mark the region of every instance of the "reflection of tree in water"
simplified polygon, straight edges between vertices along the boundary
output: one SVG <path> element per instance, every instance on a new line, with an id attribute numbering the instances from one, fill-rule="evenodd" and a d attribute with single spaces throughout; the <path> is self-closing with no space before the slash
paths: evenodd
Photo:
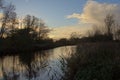
<path id="1" fill-rule="evenodd" d="M 1 63 L 0 61 L 1 65 L 1 71 L 4 79 L 7 80 L 7 75 L 4 69 L 4 64 L 3 66 L 4 58 L 3 56 L 1 57 L 0 58 Z"/>
<path id="2" fill-rule="evenodd" d="M 63 73 L 61 70 L 62 68 L 63 70 L 65 66 L 64 63 L 64 58 L 68 58 L 69 57 L 72 49 L 70 48 L 60 47 L 62 48 L 58 48 L 51 50 L 41 51 L 34 53 L 21 53 L 20 55 L 16 56 L 6 56 L 2 58 L 0 58 L 1 63 L 0 65 L 1 67 L 1 71 L 4 77 L 4 80 L 61 80 L 60 78 L 65 75 Z M 11 78 L 10 76 L 12 75 L 12 79 L 9 78 Z"/>
<path id="3" fill-rule="evenodd" d="M 14 54 L 12 57 L 12 64 L 11 62 L 12 66 L 12 69 L 8 70 L 7 69 L 8 66 L 4 65 L 4 61 L 5 57 L 4 56 L 0 57 L 0 62 L 1 60 L 0 64 L 1 62 L 1 72 L 3 79 L 4 80 L 18 80 L 19 76 L 19 71 L 17 70 L 18 66 L 16 64 L 17 60 L 15 59 L 17 58 Z"/>
<path id="4" fill-rule="evenodd" d="M 32 69 L 32 65 L 31 64 L 34 59 L 34 54 L 32 53 L 22 53 L 19 55 L 19 59 L 21 63 L 21 65 L 25 67 L 26 71 L 26 75 L 29 79 L 30 80 L 34 75 L 33 76 L 34 71 Z"/>
<path id="5" fill-rule="evenodd" d="M 33 79 L 37 79 L 38 76 L 39 78 L 41 73 L 42 75 L 46 70 L 47 72 L 48 67 L 47 69 L 48 64 L 48 60 L 47 60 L 49 56 L 49 54 L 47 54 L 44 52 L 38 52 L 36 53 L 23 53 L 19 55 L 19 59 L 22 65 L 25 69 L 24 73 L 25 77 L 29 79 L 29 80 Z"/>

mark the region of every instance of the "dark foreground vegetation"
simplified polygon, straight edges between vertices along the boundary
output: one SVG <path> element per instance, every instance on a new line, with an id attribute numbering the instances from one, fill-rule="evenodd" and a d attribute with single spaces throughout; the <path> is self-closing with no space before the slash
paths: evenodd
<path id="1" fill-rule="evenodd" d="M 72 54 L 70 58 L 66 59 L 67 63 L 67 70 L 65 70 L 65 77 L 64 75 L 63 80 L 119 80 L 120 78 L 120 43 L 116 43 L 110 42 L 103 43 L 97 42 L 99 43 L 84 43 L 80 45 L 77 46 L 77 49 L 75 54 Z"/>

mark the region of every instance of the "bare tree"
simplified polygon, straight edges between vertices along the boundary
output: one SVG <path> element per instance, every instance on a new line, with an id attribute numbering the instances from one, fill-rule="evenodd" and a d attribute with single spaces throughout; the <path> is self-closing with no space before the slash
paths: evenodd
<path id="1" fill-rule="evenodd" d="M 93 26 L 94 36 L 102 35 L 103 34 L 101 30 L 101 28 L 96 25 Z"/>
<path id="2" fill-rule="evenodd" d="M 105 24 L 105 26 L 107 33 L 108 36 L 111 36 L 112 32 L 112 28 L 114 25 L 115 24 L 114 15 L 110 14 L 108 14 L 104 20 Z"/>
<path id="3" fill-rule="evenodd" d="M 26 16 L 23 21 L 25 29 L 26 28 L 34 28 L 38 26 L 38 23 L 39 19 L 37 17 L 29 15 L 26 15 Z"/>
<path id="4" fill-rule="evenodd" d="M 71 33 L 71 37 L 70 35 L 71 39 L 79 39 L 81 36 L 81 34 L 75 32 Z"/>
<path id="5" fill-rule="evenodd" d="M 2 24 L 0 32 L 0 38 L 3 38 L 3 36 L 5 33 L 9 33 L 6 31 L 9 30 L 12 25 L 12 29 L 14 24 L 15 26 L 16 17 L 15 6 L 11 4 L 7 5 L 3 10 L 3 18 L 1 19 L 2 23 Z"/>
<path id="6" fill-rule="evenodd" d="M 48 28 L 43 21 L 44 20 L 39 20 L 39 25 L 38 30 L 39 28 L 38 34 L 39 38 L 38 36 L 39 39 L 44 39 L 48 37 L 48 33 L 50 32 L 50 28 L 49 30 Z"/>
<path id="7" fill-rule="evenodd" d="M 24 23 L 23 21 L 24 25 L 24 27 L 27 28 L 29 28 L 33 30 L 35 32 L 29 32 L 31 33 L 35 33 L 36 31 L 37 35 L 37 38 L 40 39 L 46 38 L 50 30 L 49 28 L 48 30 L 48 28 L 43 21 L 43 20 L 40 19 L 34 16 L 27 15 L 24 19 Z"/>

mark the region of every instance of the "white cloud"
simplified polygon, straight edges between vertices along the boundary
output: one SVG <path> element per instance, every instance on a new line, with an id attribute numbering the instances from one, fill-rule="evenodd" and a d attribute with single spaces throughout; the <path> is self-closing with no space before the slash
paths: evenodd
<path id="1" fill-rule="evenodd" d="M 92 29 L 91 25 L 96 24 L 98 24 L 103 25 L 104 17 L 105 19 L 106 15 L 110 13 L 110 14 L 114 14 L 115 16 L 116 22 L 117 20 L 119 24 L 120 22 L 120 14 L 119 16 L 120 12 L 120 6 L 118 4 L 102 3 L 97 2 L 93 0 L 88 0 L 83 9 L 83 12 L 81 13 L 73 13 L 72 15 L 68 15 L 67 18 L 69 19 L 74 18 L 78 19 L 80 24 L 76 24 L 76 26 L 67 26 L 54 28 L 49 35 L 51 37 L 55 39 L 64 38 L 69 38 L 71 33 L 74 32 L 80 33 L 81 34 L 86 35 L 86 32 L 91 29 Z"/>
<path id="2" fill-rule="evenodd" d="M 100 24 L 105 20 L 103 20 L 108 13 L 113 14 L 115 15 L 115 19 L 118 21 L 120 21 L 120 14 L 119 16 L 120 12 L 120 6 L 117 4 L 113 4 L 103 3 L 99 3 L 95 1 L 89 0 L 86 4 L 83 9 L 83 12 L 81 13 L 73 13 L 72 15 L 68 15 L 67 18 L 74 18 L 78 19 L 80 23 L 92 23 L 97 24 L 95 23 L 99 24 L 100 22 Z"/>

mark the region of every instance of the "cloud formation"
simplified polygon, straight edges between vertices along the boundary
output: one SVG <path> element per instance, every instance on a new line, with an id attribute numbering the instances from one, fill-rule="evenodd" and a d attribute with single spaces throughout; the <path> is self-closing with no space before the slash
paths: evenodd
<path id="1" fill-rule="evenodd" d="M 100 24 L 105 20 L 103 20 L 107 14 L 110 14 L 108 13 L 115 15 L 115 19 L 118 21 L 120 21 L 120 14 L 119 16 L 120 12 L 120 6 L 117 4 L 102 3 L 97 2 L 95 1 L 89 0 L 85 5 L 83 9 L 83 12 L 81 13 L 73 13 L 72 15 L 68 15 L 67 17 L 68 19 L 73 18 L 74 18 L 78 19 L 80 23 L 89 23 Z"/>
<path id="2" fill-rule="evenodd" d="M 78 26 L 71 26 L 57 27 L 53 29 L 49 35 L 51 37 L 55 39 L 64 38 L 69 38 L 71 33 L 73 32 L 77 32 L 78 33 L 83 34 L 83 36 L 85 36 L 87 31 L 93 28 L 89 26 L 92 26 L 94 24 L 102 25 L 105 17 L 106 17 L 107 14 L 113 14 L 116 21 L 118 21 L 119 24 L 120 22 L 120 6 L 118 4 L 106 3 L 100 3 L 96 1 L 90 0 L 88 0 L 85 5 L 83 9 L 82 13 L 73 13 L 72 15 L 68 15 L 67 17 L 68 19 L 75 18 L 79 20 L 79 24 L 75 24 Z"/>

